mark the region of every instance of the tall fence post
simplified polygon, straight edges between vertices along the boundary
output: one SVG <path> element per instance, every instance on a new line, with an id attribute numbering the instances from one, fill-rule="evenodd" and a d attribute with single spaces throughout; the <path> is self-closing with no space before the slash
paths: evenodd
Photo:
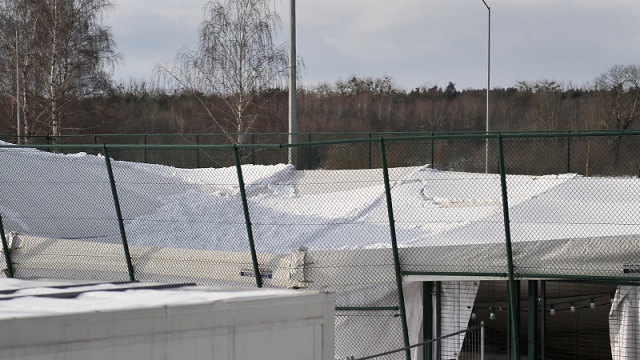
<path id="1" fill-rule="evenodd" d="M 6 273 L 8 278 L 13 278 L 14 276 L 12 264 L 9 252 L 9 249 L 5 234 L 5 231 L 3 225 L 3 221 L 1 213 L 0 216 L 0 234 L 2 242 L 2 246 L 5 259 L 6 263 L 7 269 Z"/>
<path id="2" fill-rule="evenodd" d="M 368 143 L 369 150 L 368 153 L 368 169 L 371 169 L 372 167 L 372 143 L 370 140 Z M 371 139 L 372 137 L 372 135 L 370 131 L 368 134 L 368 138 Z"/>
<path id="3" fill-rule="evenodd" d="M 147 153 L 147 149 L 146 146 L 145 146 L 143 150 L 144 163 L 148 163 Z M 144 145 L 148 145 L 147 144 L 147 135 L 146 132 L 143 136 L 143 141 Z"/>
<path id="4" fill-rule="evenodd" d="M 503 138 L 499 133 L 497 137 L 499 167 L 501 187 L 504 223 L 505 231 L 505 241 L 507 262 L 508 284 L 509 321 L 511 352 L 511 356 L 514 360 L 519 358 L 519 348 L 518 344 L 519 336 L 519 329 L 517 325 L 517 317 L 520 315 L 516 313 L 518 307 L 516 303 L 514 274 L 513 267 L 513 258 L 510 229 L 510 222 L 505 167 L 504 159 Z"/>
<path id="5" fill-rule="evenodd" d="M 431 169 L 435 169 L 435 140 L 433 139 L 434 133 L 432 130 L 431 135 Z"/>
<path id="6" fill-rule="evenodd" d="M 546 359 L 546 281 L 541 279 L 540 284 L 540 310 L 541 308 L 539 321 L 540 341 L 540 350 L 539 354 L 541 359 Z"/>
<path id="7" fill-rule="evenodd" d="M 251 150 L 252 164 L 254 165 L 256 164 L 255 159 L 255 147 L 252 147 Z M 251 138 L 251 144 L 254 145 L 255 145 L 255 133 L 252 133 Z"/>
<path id="8" fill-rule="evenodd" d="M 200 168 L 200 156 L 201 148 L 199 147 L 200 143 L 199 134 L 197 134 L 195 135 L 196 139 L 196 145 L 198 145 L 198 147 L 196 150 L 196 168 Z"/>
<path id="9" fill-rule="evenodd" d="M 389 222 L 395 272 L 396 283 L 398 294 L 399 307 L 402 326 L 404 345 L 406 347 L 410 346 L 409 340 L 408 329 L 404 298 L 401 269 L 396 236 L 395 224 L 391 194 L 391 189 L 387 164 L 385 145 L 383 137 L 380 140 L 380 150 L 383 174 Z M 410 349 L 405 350 L 407 360 L 411 359 Z"/>
<path id="10" fill-rule="evenodd" d="M 572 131 L 568 131 L 567 134 L 567 173 L 571 173 L 571 139 L 570 132 Z"/>
<path id="11" fill-rule="evenodd" d="M 256 278 L 256 286 L 261 289 L 262 286 L 262 279 L 259 268 L 253 235 L 252 227 L 251 223 L 246 194 L 241 166 L 241 162 L 237 145 L 233 146 L 236 165 L 240 196 L 241 196 L 242 203 L 246 226 L 252 261 L 254 274 Z"/>
<path id="12" fill-rule="evenodd" d="M 104 155 L 112 193 L 116 213 L 118 221 L 121 238 L 128 272 L 130 281 L 135 281 L 134 271 L 125 230 L 120 204 L 115 183 L 115 179 L 113 173 L 110 156 L 106 145 L 103 146 Z"/>

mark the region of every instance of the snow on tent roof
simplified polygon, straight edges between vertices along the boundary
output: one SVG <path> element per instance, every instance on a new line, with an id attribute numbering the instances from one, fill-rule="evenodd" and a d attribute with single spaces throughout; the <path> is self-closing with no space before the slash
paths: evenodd
<path id="1" fill-rule="evenodd" d="M 390 242 L 379 235 L 388 234 L 388 218 L 381 170 L 296 170 L 290 165 L 259 166 L 243 165 L 243 173 L 253 221 L 260 223 L 308 224 L 296 227 L 255 226 L 255 239 L 268 239 L 260 250 L 274 252 L 295 249 L 302 245 L 318 249 L 388 247 Z M 37 236 L 61 238 L 104 238 L 117 236 L 117 226 L 103 219 L 114 218 L 110 189 L 100 184 L 108 181 L 103 158 L 85 154 L 61 155 L 27 149 L 2 149 L 1 166 L 0 180 L 5 184 L 0 191 L 0 206 L 5 222 L 5 230 Z M 183 169 L 139 163 L 113 162 L 119 196 L 127 222 L 127 237 L 135 244 L 201 249 L 216 248 L 209 223 L 193 219 L 215 219 L 217 223 L 242 223 L 244 219 L 238 197 L 236 168 Z M 640 213 L 636 210 L 640 197 L 640 181 L 634 178 L 591 178 L 567 174 L 542 176 L 511 175 L 507 177 L 513 241 L 525 241 L 640 234 Z M 503 220 L 499 175 L 437 171 L 424 166 L 390 169 L 394 181 L 392 192 L 399 246 L 406 247 L 452 244 L 479 244 L 504 242 L 504 228 L 498 224 Z M 350 236 L 353 227 L 340 225 L 356 222 L 369 223 L 372 236 Z M 49 226 L 43 219 L 59 217 L 63 210 L 69 219 L 63 226 Z M 242 225 L 225 234 L 225 238 L 246 238 L 246 230 Z M 223 250 L 246 250 L 245 244 L 234 246 L 225 241 Z M 66 182 L 75 183 L 71 192 L 60 186 Z M 332 237 L 338 233 L 343 241 L 338 244 Z M 324 229 L 314 232 L 313 224 Z"/>

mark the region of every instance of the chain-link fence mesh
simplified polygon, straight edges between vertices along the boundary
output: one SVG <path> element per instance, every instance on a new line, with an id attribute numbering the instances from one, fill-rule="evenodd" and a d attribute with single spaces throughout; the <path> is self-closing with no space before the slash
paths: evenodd
<path id="1" fill-rule="evenodd" d="M 353 135 L 307 134 L 298 136 L 298 146 L 287 146 L 284 134 L 252 134 L 236 140 L 240 145 L 223 145 L 230 140 L 220 135 L 140 136 L 130 138 L 102 135 L 87 138 L 85 144 L 20 147 L 0 144 L 0 210 L 11 253 L 4 254 L 15 267 L 15 277 L 94 278 L 100 280 L 189 281 L 226 286 L 254 286 L 300 288 L 336 292 L 336 357 L 366 356 L 407 345 L 422 339 L 466 329 L 470 321 L 485 321 L 487 354 L 500 357 L 526 354 L 532 346 L 549 358 L 625 358 L 640 351 L 631 341 L 629 321 L 640 317 L 634 290 L 639 273 L 640 205 L 640 133 L 597 134 L 521 134 L 425 136 L 367 134 L 355 140 Z M 521 292 L 510 309 L 508 278 L 536 280 L 538 291 L 546 290 L 546 304 Z M 444 358 L 463 358 L 466 337 L 462 335 L 431 355 Z M 398 289 L 399 276 L 409 283 L 436 282 L 433 293 Z M 118 140 L 138 145 L 95 145 Z M 535 325 L 529 314 L 531 301 L 536 303 Z M 130 251 L 131 269 L 127 265 L 126 250 Z M 404 359 L 404 352 L 386 357 Z M 533 346 L 527 336 L 535 331 Z M 515 345 L 507 339 L 520 336 Z M 579 281 L 602 281 L 590 285 Z"/>
<path id="2" fill-rule="evenodd" d="M 103 280 L 128 280 L 120 238 L 113 196 L 104 158 L 89 156 L 68 156 L 52 153 L 44 153 L 33 149 L 21 148 L 3 149 L 0 157 L 1 179 L 0 193 L 3 225 L 10 238 L 15 234 L 29 234 L 32 238 L 29 245 L 16 243 L 15 247 L 22 247 L 22 251 L 16 253 L 12 260 L 17 264 L 15 276 L 26 277 L 93 278 Z M 69 239 L 68 244 L 48 243 L 40 238 Z M 127 201 L 137 201 L 135 195 Z"/>

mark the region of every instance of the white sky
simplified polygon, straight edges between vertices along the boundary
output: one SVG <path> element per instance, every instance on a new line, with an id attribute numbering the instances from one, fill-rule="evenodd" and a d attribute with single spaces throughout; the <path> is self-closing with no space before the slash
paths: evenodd
<path id="1" fill-rule="evenodd" d="M 454 82 L 458 89 L 487 87 L 487 24 L 488 12 L 481 0 L 398 0 L 392 1 L 370 0 L 297 0 L 297 49 L 306 66 L 302 73 L 303 86 L 345 79 L 352 75 L 378 77 L 390 74 L 400 86 L 408 89 L 422 85 L 446 86 L 449 81 Z M 615 64 L 640 64 L 640 0 L 486 0 L 491 9 L 491 87 L 510 87 L 520 80 L 532 81 L 546 79 L 579 86 L 586 84 Z M 182 46 L 195 48 L 197 40 L 197 29 L 203 18 L 202 9 L 206 0 L 115 0 L 116 5 L 106 20 L 112 28 L 118 48 L 125 58 L 114 74 L 116 80 L 149 79 L 155 64 L 171 61 Z M 281 40 L 288 40 L 289 0 L 275 0 L 283 21 Z"/>

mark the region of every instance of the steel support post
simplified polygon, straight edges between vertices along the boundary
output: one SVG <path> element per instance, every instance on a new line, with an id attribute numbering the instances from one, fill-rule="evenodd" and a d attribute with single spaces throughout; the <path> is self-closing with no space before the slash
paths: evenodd
<path id="1" fill-rule="evenodd" d="M 256 280 L 256 286 L 261 289 L 262 285 L 262 278 L 260 273 L 253 235 L 252 227 L 244 183 L 238 147 L 234 145 L 234 153 L 236 165 L 239 188 L 245 220 L 247 232 L 251 255 L 254 273 Z"/>
<path id="2" fill-rule="evenodd" d="M 405 305 L 402 280 L 402 276 L 399 256 L 397 242 L 393 209 L 392 204 L 391 189 L 387 164 L 384 139 L 380 138 L 380 150 L 385 190 L 390 230 L 391 243 L 392 247 L 395 272 L 396 283 L 398 294 L 398 299 L 402 324 L 404 346 L 410 346 L 409 339 Z M 407 360 L 410 360 L 410 349 L 405 350 Z"/>
<path id="3" fill-rule="evenodd" d="M 511 352 L 511 356 L 514 360 L 519 359 L 519 348 L 518 343 L 519 333 L 519 329 L 517 325 L 517 318 L 518 314 L 516 312 L 518 308 L 516 296 L 512 247 L 511 241 L 510 224 L 509 209 L 504 157 L 503 141 L 502 136 L 498 133 L 497 140 L 501 186 L 503 211 L 505 234 L 505 241 L 507 262 L 508 284 L 509 321 Z"/>
<path id="4" fill-rule="evenodd" d="M 134 268 L 132 262 L 125 230 L 124 223 L 117 191 L 113 172 L 110 158 L 107 146 L 104 144 L 103 149 L 110 185 L 119 227 L 127 268 L 130 281 L 135 281 Z"/>
<path id="5" fill-rule="evenodd" d="M 528 360 L 536 360 L 538 351 L 537 332 L 536 332 L 538 320 L 538 281 L 534 280 L 529 280 L 528 283 L 528 333 Z"/>

